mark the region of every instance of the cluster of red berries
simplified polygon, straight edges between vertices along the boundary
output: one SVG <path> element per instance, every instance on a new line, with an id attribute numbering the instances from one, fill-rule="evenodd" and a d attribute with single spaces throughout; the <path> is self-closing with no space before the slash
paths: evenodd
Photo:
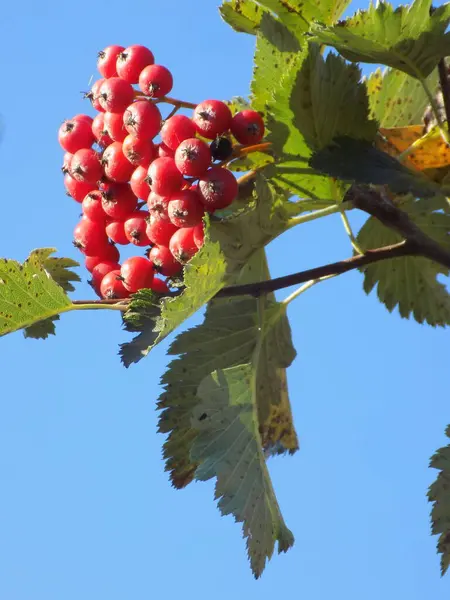
<path id="1" fill-rule="evenodd" d="M 67 194 L 82 205 L 82 217 L 74 232 L 74 244 L 85 256 L 85 265 L 92 275 L 91 285 L 100 297 L 107 298 L 124 298 L 143 288 L 149 288 L 161 294 L 168 293 L 171 278 L 180 276 L 183 264 L 187 263 L 203 244 L 203 216 L 230 205 L 237 196 L 238 186 L 235 177 L 222 163 L 233 156 L 233 139 L 242 145 L 257 144 L 264 136 L 264 123 L 259 113 L 247 109 L 233 116 L 227 104 L 217 100 L 207 100 L 195 106 L 192 117 L 175 113 L 184 103 L 167 98 L 173 86 L 172 74 L 166 67 L 155 64 L 152 52 L 144 46 L 134 45 L 127 48 L 112 45 L 99 52 L 98 69 L 103 78 L 96 80 L 87 96 L 98 113 L 94 118 L 87 115 L 77 115 L 60 126 L 58 138 L 65 152 L 63 169 Z M 142 256 L 134 256 L 119 264 L 120 256 L 116 245 L 132 244 L 145 249 Z M 164 121 L 158 106 L 165 102 L 175 106 L 172 112 Z M 156 277 L 155 273 L 161 274 L 166 280 Z"/>

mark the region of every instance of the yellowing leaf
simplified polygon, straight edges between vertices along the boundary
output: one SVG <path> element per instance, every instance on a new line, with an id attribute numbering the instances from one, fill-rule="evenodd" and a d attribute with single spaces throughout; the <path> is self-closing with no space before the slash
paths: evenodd
<path id="1" fill-rule="evenodd" d="M 391 155 L 397 157 L 414 145 L 416 146 L 407 156 L 402 162 L 406 165 L 421 170 L 445 167 L 450 165 L 450 149 L 437 131 L 425 137 L 423 136 L 423 125 L 413 125 L 405 127 L 380 128 L 379 133 L 386 139 L 384 140 L 379 136 L 376 143 L 378 148 Z"/>

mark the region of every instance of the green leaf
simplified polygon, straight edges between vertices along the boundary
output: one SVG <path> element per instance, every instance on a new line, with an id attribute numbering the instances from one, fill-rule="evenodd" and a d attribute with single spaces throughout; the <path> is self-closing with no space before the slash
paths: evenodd
<path id="1" fill-rule="evenodd" d="M 47 256 L 47 250 L 35 250 L 36 257 L 41 261 L 44 268 L 55 281 L 63 288 L 65 292 L 73 292 L 75 289 L 71 282 L 77 282 L 81 281 L 79 275 L 72 271 L 69 267 L 78 267 L 79 263 L 71 259 L 58 257 Z M 36 323 L 30 326 L 25 328 L 23 333 L 25 338 L 40 339 L 47 339 L 49 335 L 55 335 L 55 322 L 59 320 L 59 316 L 54 316 Z"/>
<path id="2" fill-rule="evenodd" d="M 381 69 L 377 69 L 367 80 L 367 87 L 370 106 L 371 118 L 377 119 L 381 127 L 386 128 L 400 127 L 418 124 L 422 122 L 424 112 L 429 104 L 429 100 L 421 83 L 403 72 L 393 69 L 386 69 L 383 74 Z M 433 72 L 427 79 L 427 84 L 430 90 L 436 89 L 437 83 L 437 73 Z"/>
<path id="3" fill-rule="evenodd" d="M 0 336 L 34 324 L 38 321 L 55 316 L 62 312 L 66 312 L 72 304 L 61 286 L 53 280 L 47 267 L 51 264 L 55 266 L 59 263 L 49 263 L 48 259 L 55 250 L 47 248 L 33 251 L 25 262 L 21 264 L 14 260 L 0 259 Z M 54 267 L 53 271 L 61 275 L 60 267 Z M 47 323 L 47 333 L 51 333 Z"/>
<path id="4" fill-rule="evenodd" d="M 263 7 L 251 0 L 226 0 L 219 8 L 220 13 L 225 22 L 226 22 L 236 31 L 251 34 L 255 34 L 259 27 L 262 16 L 266 11 Z"/>
<path id="5" fill-rule="evenodd" d="M 193 410 L 192 423 L 199 433 L 192 446 L 192 459 L 198 463 L 196 478 L 204 481 L 217 476 L 215 495 L 222 515 L 232 514 L 238 522 L 242 522 L 244 535 L 247 539 L 247 548 L 253 574 L 257 578 L 262 574 L 266 561 L 272 556 L 276 540 L 279 552 L 286 552 L 294 543 L 293 535 L 285 524 L 279 508 L 266 465 L 259 434 L 254 386 L 254 367 L 250 364 L 243 364 L 228 369 L 215 371 L 201 382 L 197 392 L 202 402 Z"/>
<path id="6" fill-rule="evenodd" d="M 318 45 L 310 44 L 306 58 L 296 76 L 290 99 L 290 106 L 293 116 L 293 124 L 301 134 L 310 150 L 317 151 L 329 145 L 335 137 L 344 136 L 372 141 L 377 131 L 377 122 L 369 119 L 369 107 L 366 86 L 361 81 L 362 74 L 357 66 L 348 64 L 342 58 L 330 53 L 324 60 Z"/>
<path id="7" fill-rule="evenodd" d="M 437 280 L 438 275 L 449 276 L 449 271 L 445 267 L 421 257 L 406 257 L 378 262 L 364 268 L 364 290 L 368 295 L 376 286 L 378 298 L 391 313 L 397 307 L 402 318 L 408 318 L 412 315 L 417 322 L 421 323 L 425 322 L 433 326 L 443 326 L 450 325 L 450 296 L 444 285 Z M 437 198 L 422 200 L 408 199 L 400 208 L 406 212 L 422 231 L 434 239 L 444 247 L 450 248 L 450 214 L 441 211 L 445 206 L 445 199 Z M 381 224 L 380 220 L 370 217 L 361 229 L 357 237 L 358 244 L 365 250 L 397 243 L 402 239 L 399 234 Z"/>
<path id="8" fill-rule="evenodd" d="M 318 209 L 333 204 L 337 201 L 336 193 L 337 189 L 331 179 L 316 172 L 307 164 L 312 153 L 297 125 L 303 126 L 300 118 L 295 118 L 302 99 L 297 99 L 294 94 L 295 88 L 300 75 L 303 63 L 308 60 L 308 52 L 316 52 L 305 45 L 301 47 L 298 41 L 283 25 L 267 15 L 261 20 L 261 29 L 257 38 L 254 75 L 252 83 L 252 106 L 264 114 L 266 124 L 269 132 L 267 138 L 272 144 L 272 151 L 276 159 L 275 164 L 266 167 L 264 173 L 273 183 L 292 194 L 302 198 L 316 200 Z M 308 113 L 307 120 L 312 117 Z"/>
<path id="9" fill-rule="evenodd" d="M 437 549 L 441 556 L 441 574 L 444 575 L 447 571 L 450 564 L 450 444 L 439 449 L 432 457 L 430 463 L 430 467 L 440 471 L 435 481 L 430 487 L 428 493 L 428 499 L 433 505 L 431 512 L 432 530 L 432 535 L 440 535 L 437 544 Z M 450 438 L 450 425 L 446 430 L 446 436 Z"/>
<path id="10" fill-rule="evenodd" d="M 318 22 L 312 26 L 312 36 L 315 41 L 335 47 L 346 59 L 355 62 L 380 63 L 404 72 L 417 79 L 423 79 L 428 77 L 440 59 L 450 54 L 450 33 L 445 33 L 450 21 L 450 5 L 446 4 L 437 8 L 430 16 L 431 0 L 417 0 L 409 6 L 400 6 L 394 10 L 393 6 L 385 1 L 370 6 L 367 11 L 359 11 L 352 17 L 331 27 Z"/>
<path id="11" fill-rule="evenodd" d="M 226 267 L 225 259 L 218 243 L 209 241 L 206 233 L 204 246 L 184 268 L 184 281 L 186 288 L 181 295 L 174 297 L 163 297 L 159 303 L 155 303 L 155 295 L 146 291 L 134 296 L 124 317 L 125 327 L 132 331 L 140 331 L 139 335 L 134 338 L 131 343 L 122 344 L 119 353 L 125 366 L 138 361 L 149 353 L 153 347 L 161 341 L 216 294 L 222 288 Z"/>
<path id="12" fill-rule="evenodd" d="M 258 339 L 257 310 L 256 298 L 216 298 L 208 304 L 203 323 L 179 335 L 169 348 L 169 355 L 179 355 L 170 364 L 168 370 L 161 380 L 165 390 L 159 399 L 159 407 L 163 411 L 160 416 L 160 432 L 170 433 L 164 447 L 164 455 L 174 487 L 183 487 L 191 481 L 195 467 L 189 457 L 192 442 L 195 437 L 190 420 L 193 409 L 198 402 L 196 393 L 202 379 L 217 369 L 227 369 L 250 361 Z M 259 426 L 265 452 L 270 455 L 287 452 L 294 453 L 298 448 L 298 442 L 292 420 L 292 416 L 286 382 L 286 369 L 296 356 L 292 345 L 290 328 L 285 312 L 280 312 L 281 305 L 275 304 L 273 296 L 269 295 L 266 299 L 267 332 L 259 358 L 257 376 Z M 253 256 L 239 277 L 238 282 L 244 283 L 270 277 L 267 266 L 265 251 L 261 250 Z"/>
<path id="13" fill-rule="evenodd" d="M 254 394 L 253 416 L 257 433 L 254 441 L 266 455 L 295 452 L 298 448 L 298 442 L 294 427 L 286 382 L 286 369 L 295 357 L 289 325 L 284 306 L 276 303 L 271 295 L 261 300 L 266 333 L 260 352 L 255 359 L 255 350 L 260 334 L 257 312 L 258 299 L 250 297 L 217 298 L 208 303 L 204 323 L 180 334 L 169 348 L 169 354 L 178 356 L 170 364 L 168 370 L 161 379 L 164 389 L 157 406 L 162 409 L 159 425 L 160 432 L 169 434 L 164 446 L 164 456 L 166 460 L 166 470 L 170 471 L 173 485 L 178 488 L 184 487 L 193 479 L 200 457 L 194 457 L 198 431 L 195 425 L 195 418 L 202 400 L 197 393 L 201 383 L 215 371 L 232 369 L 253 362 Z M 264 248 L 255 253 L 240 275 L 239 283 L 258 280 L 269 276 Z M 259 563 L 255 562 L 255 569 L 265 561 L 260 556 Z M 267 515 L 267 519 L 271 522 L 272 515 Z"/>
<path id="14" fill-rule="evenodd" d="M 228 166 L 229 170 L 236 172 L 245 172 L 249 171 L 253 169 L 261 169 L 266 166 L 274 162 L 273 157 L 268 154 L 261 152 L 252 152 L 252 153 L 237 159 L 231 162 Z"/>
<path id="15" fill-rule="evenodd" d="M 400 194 L 412 193 L 418 196 L 426 197 L 435 195 L 440 192 L 440 187 L 434 182 L 429 180 L 419 172 L 411 170 L 404 166 L 396 159 L 375 147 L 370 143 L 364 140 L 358 140 L 348 137 L 337 138 L 327 147 L 315 153 L 310 160 L 311 167 L 317 170 L 347 182 L 354 182 L 366 184 L 387 185 L 394 192 Z"/>

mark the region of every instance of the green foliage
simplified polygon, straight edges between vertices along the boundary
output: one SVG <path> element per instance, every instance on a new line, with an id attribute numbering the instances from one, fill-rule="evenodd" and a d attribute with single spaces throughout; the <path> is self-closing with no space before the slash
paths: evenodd
<path id="1" fill-rule="evenodd" d="M 327 147 L 315 153 L 310 160 L 311 167 L 319 171 L 347 182 L 353 182 L 365 184 L 386 185 L 394 192 L 400 194 L 412 193 L 418 196 L 425 197 L 433 196 L 441 191 L 439 185 L 428 179 L 419 172 L 411 170 L 401 164 L 397 159 L 378 149 L 367 141 L 346 137 L 336 139 Z"/>
<path id="2" fill-rule="evenodd" d="M 400 71 L 388 68 L 383 72 L 379 68 L 371 74 L 367 81 L 367 87 L 369 99 L 371 117 L 377 120 L 382 128 L 400 127 L 417 124 L 421 122 L 429 101 L 424 88 L 419 81 Z M 437 83 L 437 73 L 433 72 L 427 80 L 428 89 L 435 90 Z"/>
<path id="3" fill-rule="evenodd" d="M 137 331 L 141 332 L 130 342 L 122 345 L 120 351 L 122 361 L 126 367 L 138 361 L 149 353 L 151 349 L 212 298 L 222 288 L 226 265 L 225 259 L 218 243 L 210 243 L 206 236 L 206 243 L 191 261 L 184 268 L 184 281 L 186 288 L 182 294 L 176 297 L 165 297 L 156 303 L 156 295 L 148 290 L 143 290 L 133 297 L 128 310 L 124 315 L 125 328 L 131 331 Z"/>
<path id="4" fill-rule="evenodd" d="M 266 12 L 264 8 L 252 0 L 227 0 L 218 8 L 223 19 L 236 31 L 251 34 L 255 34 L 259 27 L 262 16 Z"/>
<path id="5" fill-rule="evenodd" d="M 50 255 L 56 250 L 50 248 L 34 250 L 22 265 L 16 261 L 5 259 L 0 259 L 0 336 L 35 324 L 39 321 L 53 317 L 71 308 L 71 302 L 63 289 L 73 289 L 70 282 L 78 279 L 77 275 L 67 270 L 67 266 L 77 266 L 75 262 L 68 259 L 50 259 Z M 27 330 L 26 337 L 45 337 L 54 332 L 54 323 L 47 320 L 47 324 L 42 323 Z M 56 281 L 52 278 L 54 274 Z"/>
<path id="6" fill-rule="evenodd" d="M 411 6 L 400 6 L 394 10 L 393 6 L 386 2 L 381 2 L 376 5 L 372 4 L 367 11 L 359 11 L 351 18 L 331 27 L 321 23 L 314 24 L 311 29 L 313 40 L 335 47 L 346 59 L 355 62 L 380 63 L 404 72 L 417 79 L 423 79 L 429 76 L 441 58 L 450 55 L 450 33 L 445 33 L 450 21 L 450 5 L 446 4 L 438 8 L 430 15 L 431 0 L 415 0 Z"/>
<path id="7" fill-rule="evenodd" d="M 420 257 L 404 257 L 376 263 L 364 268 L 364 290 L 368 295 L 377 285 L 377 296 L 390 312 L 397 306 L 401 317 L 408 318 L 412 315 L 419 323 L 425 322 L 432 326 L 443 326 L 450 325 L 450 296 L 444 285 L 437 280 L 438 275 L 449 276 L 449 271 L 439 264 Z M 400 206 L 419 227 L 422 231 L 434 239 L 444 247 L 450 249 L 450 214 L 442 212 L 446 200 L 438 197 L 428 200 L 419 200 L 409 199 Z M 361 229 L 357 237 L 358 244 L 365 250 L 397 243 L 402 239 L 399 234 L 381 224 L 381 222 L 371 216 Z"/>
<path id="8" fill-rule="evenodd" d="M 262 455 L 296 451 L 298 447 L 287 390 L 285 369 L 290 365 L 295 356 L 284 306 L 276 303 L 272 295 L 259 300 L 250 297 L 213 299 L 208 305 L 203 323 L 179 335 L 169 349 L 169 354 L 177 356 L 162 379 L 164 390 L 157 404 L 162 409 L 159 428 L 161 432 L 169 434 L 164 446 L 166 466 L 175 487 L 184 487 L 195 477 L 204 479 L 209 458 L 200 451 L 202 441 L 198 442 L 199 427 L 194 415 L 203 416 L 205 406 L 212 403 L 217 407 L 217 399 L 206 383 L 216 372 L 237 373 L 241 369 L 250 370 L 253 386 L 247 393 L 246 403 L 237 411 L 253 419 L 245 434 L 257 459 L 257 475 L 266 481 L 267 471 L 261 467 Z M 252 257 L 239 276 L 239 283 L 263 279 L 269 276 L 264 249 L 260 250 Z M 266 556 L 270 556 L 275 538 L 269 537 L 262 555 L 257 558 L 254 546 L 248 548 L 255 574 L 259 574 Z M 234 498 L 236 479 L 229 480 L 228 494 L 233 515 L 240 520 L 243 514 L 241 494 Z M 228 457 L 229 465 L 217 461 L 217 472 L 208 471 L 208 477 L 219 474 L 218 493 L 221 489 L 224 470 L 233 463 L 240 474 L 239 453 Z M 218 431 L 213 440 L 217 452 L 222 454 L 228 450 L 228 436 L 222 437 Z M 258 318 L 258 305 L 264 316 L 264 336 L 257 354 L 254 353 L 261 335 Z M 265 530 L 272 529 L 274 513 L 268 512 L 263 521 L 257 520 Z M 229 407 L 230 411 L 224 406 L 224 420 L 235 408 Z M 255 472 L 251 471 L 245 477 L 253 477 Z M 214 434 L 208 427 L 208 437 Z M 281 524 L 277 515 L 275 523 Z M 224 392 L 219 392 L 224 400 Z M 230 427 L 238 426 L 231 422 Z"/>
<path id="9" fill-rule="evenodd" d="M 202 399 L 193 412 L 192 422 L 198 432 L 191 451 L 192 459 L 198 463 L 196 478 L 203 481 L 217 476 L 215 496 L 222 514 L 232 514 L 238 522 L 242 522 L 252 571 L 257 578 L 261 575 L 267 559 L 272 556 L 276 540 L 279 545 L 279 552 L 286 552 L 293 544 L 295 539 L 282 518 L 266 465 L 258 429 L 255 384 L 255 367 L 251 364 L 243 364 L 225 370 L 215 371 L 201 381 L 197 394 Z"/>
<path id="10" fill-rule="evenodd" d="M 443 576 L 446 573 L 450 564 L 450 444 L 439 449 L 432 457 L 430 463 L 430 467 L 440 471 L 435 482 L 430 487 L 428 493 L 428 499 L 434 505 L 431 511 L 432 531 L 432 535 L 439 535 L 437 546 L 437 550 L 441 555 L 441 572 Z M 450 425 L 446 430 L 446 434 L 450 439 Z"/>

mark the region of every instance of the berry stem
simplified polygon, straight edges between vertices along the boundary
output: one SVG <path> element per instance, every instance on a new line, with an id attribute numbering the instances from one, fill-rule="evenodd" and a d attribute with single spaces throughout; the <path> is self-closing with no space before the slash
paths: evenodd
<path id="1" fill-rule="evenodd" d="M 160 98 L 154 98 L 145 95 L 140 92 L 136 92 L 135 99 L 144 99 L 152 101 L 154 104 L 165 103 L 170 104 L 177 108 L 177 110 L 180 108 L 195 109 L 197 106 L 197 104 L 185 101 L 167 96 Z"/>
<path id="2" fill-rule="evenodd" d="M 303 293 L 312 287 L 316 284 L 328 279 L 338 276 L 334 274 L 314 279 L 313 279 L 302 285 L 298 288 L 291 294 L 284 299 L 281 303 L 285 306 L 287 306 L 294 300 Z"/>
<path id="3" fill-rule="evenodd" d="M 247 146 L 241 146 L 237 147 L 233 153 L 233 158 L 241 157 L 254 152 L 264 152 L 270 149 L 273 143 L 270 142 L 266 142 Z"/>

